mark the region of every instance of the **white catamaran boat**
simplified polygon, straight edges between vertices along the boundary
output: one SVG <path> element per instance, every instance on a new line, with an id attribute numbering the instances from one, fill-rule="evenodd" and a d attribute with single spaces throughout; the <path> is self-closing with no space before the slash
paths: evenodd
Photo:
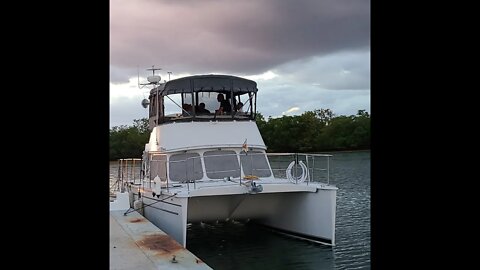
<path id="1" fill-rule="evenodd" d="M 266 147 L 255 121 L 256 112 L 257 84 L 251 80 L 229 75 L 201 75 L 185 77 L 161 83 L 159 75 L 147 77 L 154 87 L 150 92 L 149 100 L 143 100 L 142 105 L 149 108 L 149 128 L 152 133 L 143 153 L 140 179 L 121 184 L 130 192 L 130 206 L 135 206 L 134 201 L 142 201 L 143 213 L 146 218 L 186 247 L 187 223 L 227 220 L 247 220 L 272 228 L 289 235 L 329 245 L 335 245 L 336 187 L 329 184 L 329 155 L 289 153 L 281 154 L 266 154 Z M 165 101 L 178 106 L 178 113 L 165 114 Z M 286 166 L 279 170 L 275 168 L 274 164 Z M 325 168 L 317 168 L 323 164 Z"/>

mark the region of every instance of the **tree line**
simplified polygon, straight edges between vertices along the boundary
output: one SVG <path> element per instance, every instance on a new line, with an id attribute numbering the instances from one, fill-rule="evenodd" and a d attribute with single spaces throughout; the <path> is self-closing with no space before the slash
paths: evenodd
<path id="1" fill-rule="evenodd" d="M 277 118 L 269 117 L 266 121 L 262 114 L 257 114 L 256 121 L 262 136 L 269 152 L 313 152 L 341 150 L 351 150 L 370 149 L 370 115 L 364 110 L 359 110 L 356 115 L 345 116 L 343 115 L 337 116 L 329 109 L 318 109 L 320 110 L 307 111 L 300 115 L 294 116 L 285 116 Z"/>
<path id="2" fill-rule="evenodd" d="M 359 110 L 357 114 L 348 116 L 342 115 L 337 116 L 329 109 L 319 109 L 312 111 L 307 111 L 300 115 L 290 116 L 284 116 L 276 118 L 269 117 L 266 119 L 261 113 L 257 113 L 256 120 L 259 129 L 264 141 L 268 148 L 268 152 L 314 152 L 344 150 L 355 150 L 370 149 L 370 114 L 364 110 Z M 123 125 L 114 127 L 110 129 L 110 159 L 115 160 L 122 158 L 141 158 L 145 145 L 149 141 L 148 121 L 147 117 L 142 119 L 135 119 L 132 126 Z"/>
<path id="3" fill-rule="evenodd" d="M 109 140 L 109 151 L 110 160 L 117 160 L 121 158 L 141 158 L 145 145 L 149 139 L 150 133 L 148 130 L 148 121 L 147 117 L 142 119 L 135 119 L 133 126 L 125 126 L 127 125 L 116 126 L 110 129 Z"/>

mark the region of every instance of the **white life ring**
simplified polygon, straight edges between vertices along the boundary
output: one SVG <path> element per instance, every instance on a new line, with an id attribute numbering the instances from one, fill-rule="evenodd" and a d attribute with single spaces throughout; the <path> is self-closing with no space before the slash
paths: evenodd
<path id="1" fill-rule="evenodd" d="M 286 172 L 286 176 L 289 181 L 293 183 L 300 183 L 304 182 L 307 178 L 309 174 L 307 166 L 301 161 L 299 161 L 299 163 L 302 169 L 302 175 L 299 177 L 294 177 L 292 174 L 292 169 L 295 164 L 295 161 L 292 161 L 287 168 Z"/>

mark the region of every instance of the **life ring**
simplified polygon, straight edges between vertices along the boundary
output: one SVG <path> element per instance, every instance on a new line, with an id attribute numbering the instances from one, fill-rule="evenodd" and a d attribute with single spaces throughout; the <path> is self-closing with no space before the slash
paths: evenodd
<path id="1" fill-rule="evenodd" d="M 294 177 L 292 174 L 292 169 L 295 164 L 295 161 L 292 161 L 287 168 L 286 172 L 286 176 L 289 181 L 293 183 L 300 183 L 304 182 L 307 178 L 309 173 L 308 174 L 308 169 L 306 165 L 301 161 L 299 161 L 300 166 L 302 169 L 302 173 L 300 177 Z"/>

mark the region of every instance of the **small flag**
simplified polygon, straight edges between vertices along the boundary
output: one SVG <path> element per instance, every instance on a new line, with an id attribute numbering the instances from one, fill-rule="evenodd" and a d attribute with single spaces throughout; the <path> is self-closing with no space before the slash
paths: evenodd
<path id="1" fill-rule="evenodd" d="M 246 154 L 248 151 L 247 139 L 246 139 L 242 146 L 242 152 L 243 150 Z"/>

